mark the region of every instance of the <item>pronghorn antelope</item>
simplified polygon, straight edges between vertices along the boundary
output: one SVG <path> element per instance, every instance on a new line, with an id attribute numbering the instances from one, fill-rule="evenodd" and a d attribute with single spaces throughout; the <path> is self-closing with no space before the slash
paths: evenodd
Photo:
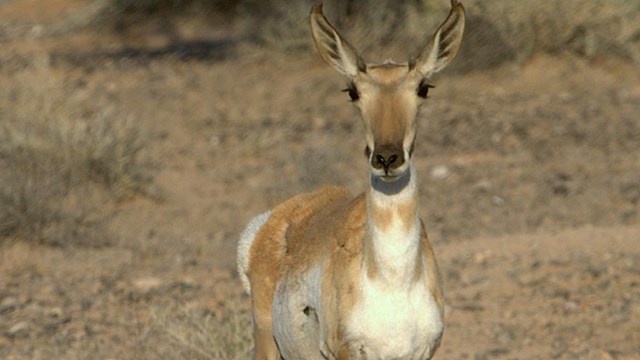
<path id="1" fill-rule="evenodd" d="M 427 97 L 429 76 L 443 69 L 457 54 L 464 31 L 464 7 L 456 0 L 452 0 L 450 13 L 421 54 L 406 64 L 386 63 L 379 65 L 369 65 L 323 16 L 321 4 L 313 6 L 310 19 L 313 38 L 322 59 L 349 79 L 348 94 L 363 118 L 370 173 L 370 185 L 363 194 L 353 197 L 342 187 L 326 187 L 294 197 L 252 220 L 242 234 L 238 250 L 238 263 L 241 280 L 252 301 L 255 348 L 254 359 L 314 360 L 319 359 L 430 359 L 438 347 L 443 333 L 443 295 L 439 270 L 423 224 L 418 215 L 416 172 L 412 163 L 417 113 Z"/>

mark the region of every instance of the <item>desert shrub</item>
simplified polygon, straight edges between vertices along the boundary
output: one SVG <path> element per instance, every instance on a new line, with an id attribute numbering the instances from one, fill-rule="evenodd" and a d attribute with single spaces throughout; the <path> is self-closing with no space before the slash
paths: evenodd
<path id="1" fill-rule="evenodd" d="M 94 197 L 88 188 L 78 187 L 70 189 L 63 173 L 56 168 L 56 162 L 26 151 L 19 155 L 13 154 L 13 159 L 0 161 L 0 165 L 5 171 L 0 177 L 0 242 L 9 239 L 24 239 L 29 241 L 51 245 L 72 245 L 103 246 L 110 240 L 104 231 L 102 210 L 97 207 L 100 202 L 91 203 L 88 199 Z M 16 165 L 14 161 L 20 159 L 20 164 Z"/>
<path id="2" fill-rule="evenodd" d="M 4 145 L 0 153 L 0 167 L 4 170 L 0 175 L 0 236 L 7 236 L 20 232 L 26 237 L 41 240 L 48 225 L 60 221 L 61 213 L 56 209 L 55 204 L 61 202 L 66 191 L 62 175 L 46 157 L 33 154 L 34 150 L 18 147 L 9 151 L 5 143 L 6 131 L 4 136 L 0 136 L 0 142 Z"/>
<path id="3" fill-rule="evenodd" d="M 186 310 L 169 313 L 165 310 L 155 312 L 153 324 L 144 337 L 140 338 L 141 352 L 147 356 L 151 353 L 155 353 L 165 359 L 219 359 L 229 360 L 250 358 L 252 346 L 251 333 L 251 318 L 247 312 L 242 312 L 236 308 L 231 308 L 223 317 L 207 311 L 192 310 Z"/>
<path id="4" fill-rule="evenodd" d="M 640 60 L 640 2 L 629 0 L 569 0 L 565 1 L 543 0 L 534 2 L 488 0 L 465 3 L 468 16 L 466 40 L 456 69 L 470 70 L 488 68 L 513 60 L 524 61 L 538 53 L 559 53 L 567 51 L 592 59 L 601 56 L 613 56 L 631 61 Z M 376 61 L 413 55 L 425 44 L 448 10 L 448 1 L 430 0 L 399 2 L 391 0 L 348 1 L 326 0 L 324 4 L 325 13 L 338 29 L 370 59 Z M 211 12 L 224 14 L 241 22 L 245 31 L 244 37 L 265 48 L 289 53 L 310 53 L 312 44 L 308 28 L 308 12 L 314 1 L 254 0 L 111 0 L 112 18 L 124 18 L 133 14 L 139 19 L 159 14 L 166 16 L 185 13 L 188 9 L 208 9 L 208 12 L 198 11 L 191 13 L 209 16 Z"/>
<path id="5" fill-rule="evenodd" d="M 389 57 L 407 56 L 407 51 L 411 54 L 416 54 L 420 47 L 426 44 L 429 39 L 428 29 L 434 29 L 446 13 L 446 7 L 428 1 L 422 2 L 418 1 L 400 2 L 391 0 L 347 1 L 332 0 L 324 2 L 323 10 L 325 14 L 341 33 L 361 51 L 365 57 L 379 62 Z M 273 0 L 259 3 L 249 0 L 240 1 L 239 11 L 241 18 L 245 20 L 249 38 L 269 48 L 287 52 L 308 52 L 312 47 L 308 21 L 309 12 L 314 1 L 300 1 L 290 2 L 282 0 Z"/>
<path id="6" fill-rule="evenodd" d="M 138 131 L 127 123 L 115 120 L 101 121 L 66 120 L 49 123 L 28 122 L 10 126 L 10 122 L 3 118 L 0 122 L 0 166 L 3 170 L 0 176 L 0 236 L 17 236 L 44 243 L 61 244 L 87 240 L 83 238 L 100 217 L 100 197 L 121 200 L 143 191 L 146 180 L 140 172 L 144 167 L 140 153 L 142 145 Z M 93 238 L 99 242 L 105 240 Z"/>
<path id="7" fill-rule="evenodd" d="M 524 61 L 539 53 L 556 54 L 567 51 L 592 59 L 604 55 L 635 61 L 640 60 L 640 3 L 632 0 L 597 0 L 591 1 L 573 0 L 563 1 L 545 0 L 533 2 L 514 2 L 495 0 L 478 2 L 465 2 L 467 13 L 467 28 L 459 63 L 455 68 L 466 70 L 490 68 L 505 62 L 515 60 Z M 380 57 L 377 62 L 388 57 L 415 55 L 427 41 L 447 13 L 449 6 L 446 1 L 426 0 L 422 1 L 398 2 L 389 0 L 349 1 L 325 1 L 325 13 L 345 36 L 369 57 Z M 313 1 L 300 1 L 290 2 L 279 0 L 260 2 L 253 0 L 239 0 L 240 16 L 247 20 L 249 35 L 256 41 L 268 47 L 288 51 L 299 49 L 307 51 L 311 45 L 308 27 L 308 12 Z"/>
<path id="8" fill-rule="evenodd" d="M 166 18 L 174 16 L 191 15 L 209 16 L 213 13 L 219 13 L 226 16 L 233 16 L 239 0 L 107 0 L 107 5 L 104 9 L 101 15 L 105 20 L 114 21 L 121 25 L 125 25 L 145 20 L 145 18 L 151 18 L 160 16 Z"/>
<path id="9" fill-rule="evenodd" d="M 79 242 L 101 243 L 106 239 L 99 239 L 95 236 L 87 237 L 90 232 L 97 234 L 102 233 L 95 230 L 104 214 L 105 203 L 121 201 L 144 191 L 150 180 L 150 164 L 144 152 L 145 137 L 131 119 L 120 116 L 106 107 L 92 115 L 82 115 L 75 105 L 69 104 L 63 88 L 47 74 L 45 66 L 43 73 L 27 73 L 20 79 L 23 86 L 13 89 L 6 100 L 11 104 L 0 102 L 0 213 L 0 238 L 22 238 L 43 243 L 60 244 Z"/>
<path id="10" fill-rule="evenodd" d="M 195 7 L 200 8 L 205 8 L 214 9 L 220 11 L 228 11 L 232 9 L 236 0 L 110 0 L 111 11 L 117 14 L 124 15 L 151 15 L 159 13 L 178 13 L 183 12 Z"/>
<path id="11" fill-rule="evenodd" d="M 591 59 L 601 56 L 612 56 L 633 61 L 640 60 L 638 51 L 640 38 L 640 3 L 628 0 L 601 0 L 587 1 L 575 0 L 559 1 L 547 0 L 532 2 L 507 2 L 496 0 L 489 0 L 468 5 L 468 26 L 461 56 L 469 63 L 476 60 L 480 62 L 499 62 L 497 58 L 513 58 L 521 61 L 526 60 L 539 53 L 557 54 L 568 51 Z"/>
<path id="12" fill-rule="evenodd" d="M 0 155 L 7 168 L 28 173 L 55 173 L 66 188 L 71 188 L 78 184 L 89 181 L 101 184 L 113 192 L 116 198 L 123 199 L 137 192 L 142 192 L 144 185 L 149 179 L 144 173 L 143 144 L 142 136 L 139 129 L 130 120 L 110 117 L 106 114 L 88 119 L 49 118 L 44 121 L 0 121 Z"/>

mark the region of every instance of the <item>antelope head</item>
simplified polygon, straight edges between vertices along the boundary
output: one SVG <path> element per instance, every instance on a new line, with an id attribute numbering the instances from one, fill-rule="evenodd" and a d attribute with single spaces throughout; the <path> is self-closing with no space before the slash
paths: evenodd
<path id="1" fill-rule="evenodd" d="M 376 65 L 369 64 L 360 56 L 354 47 L 347 42 L 329 22 L 322 12 L 322 4 L 315 5 L 312 9 L 310 19 L 313 38 L 316 46 L 323 59 L 336 70 L 346 76 L 349 82 L 346 91 L 362 117 L 366 135 L 366 146 L 365 153 L 368 158 L 372 176 L 387 182 L 394 182 L 407 172 L 410 166 L 416 135 L 416 120 L 419 109 L 424 102 L 431 87 L 428 82 L 430 76 L 444 68 L 457 55 L 463 35 L 465 20 L 463 6 L 456 0 L 452 0 L 450 14 L 437 30 L 427 45 L 416 58 L 405 64 L 387 63 Z"/>

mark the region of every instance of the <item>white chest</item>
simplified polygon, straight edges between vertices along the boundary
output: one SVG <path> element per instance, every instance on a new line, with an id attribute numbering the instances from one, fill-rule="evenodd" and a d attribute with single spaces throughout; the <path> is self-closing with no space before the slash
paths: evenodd
<path id="1" fill-rule="evenodd" d="M 429 356 L 442 335 L 443 327 L 442 315 L 432 296 L 424 283 L 416 284 L 409 289 L 402 291 L 390 288 L 374 280 L 370 280 L 363 274 L 363 284 L 361 299 L 350 316 L 347 326 L 347 337 L 352 346 L 352 352 L 356 352 L 364 359 L 423 359 Z"/>

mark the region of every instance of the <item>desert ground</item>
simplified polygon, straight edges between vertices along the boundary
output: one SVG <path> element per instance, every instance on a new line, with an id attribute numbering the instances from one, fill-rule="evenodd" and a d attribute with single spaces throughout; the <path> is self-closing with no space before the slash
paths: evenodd
<path id="1" fill-rule="evenodd" d="M 247 221 L 291 196 L 327 184 L 341 184 L 357 195 L 369 184 L 361 123 L 343 90 L 345 80 L 325 65 L 312 48 L 308 54 L 290 54 L 249 45 L 236 35 L 237 25 L 215 16 L 211 21 L 183 16 L 166 23 L 156 19 L 125 26 L 92 25 L 95 2 L 80 0 L 0 0 L 0 359 L 248 359 L 251 353 L 250 299 L 244 294 L 235 269 L 235 246 Z M 640 359 L 640 101 L 639 30 L 626 56 L 594 52 L 591 57 L 575 51 L 542 52 L 478 69 L 455 67 L 432 80 L 436 86 L 420 115 L 415 157 L 420 186 L 420 210 L 445 279 L 446 331 L 437 359 Z M 463 51 L 460 64 L 474 63 Z"/>

